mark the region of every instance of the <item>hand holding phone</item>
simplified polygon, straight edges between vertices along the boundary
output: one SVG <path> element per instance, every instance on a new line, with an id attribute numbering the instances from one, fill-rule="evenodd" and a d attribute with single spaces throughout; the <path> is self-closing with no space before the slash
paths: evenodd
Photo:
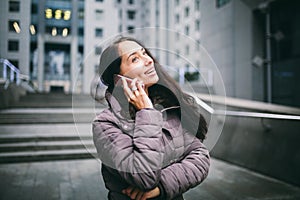
<path id="1" fill-rule="evenodd" d="M 115 86 L 120 86 L 124 85 L 122 83 L 122 78 L 124 78 L 126 80 L 128 87 L 132 87 L 131 86 L 133 79 L 123 76 L 119 74 L 115 74 L 114 76 L 114 80 Z M 136 88 L 138 88 L 138 85 L 137 84 L 140 84 L 139 80 L 138 82 L 137 80 L 136 84 Z M 144 84 L 141 84 L 142 88 L 144 88 Z"/>
<path id="2" fill-rule="evenodd" d="M 144 89 L 146 89 L 145 88 L 144 84 L 140 84 L 142 83 L 136 80 L 138 79 L 133 79 L 117 74 L 115 74 L 114 77 L 115 86 L 118 86 L 123 87 L 124 91 L 124 93 L 130 103 L 135 106 L 137 110 L 140 110 L 144 108 L 153 108 L 153 105 L 150 99 Z M 133 82 L 134 82 L 135 86 L 133 86 Z"/>

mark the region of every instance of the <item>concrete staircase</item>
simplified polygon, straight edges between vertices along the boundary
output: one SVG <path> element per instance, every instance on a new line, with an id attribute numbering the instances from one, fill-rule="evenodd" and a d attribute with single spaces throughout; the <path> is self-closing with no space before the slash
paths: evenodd
<path id="1" fill-rule="evenodd" d="M 96 151 L 93 145 L 91 127 L 91 123 L 96 113 L 101 111 L 105 106 L 98 104 L 88 95 L 67 95 L 58 93 L 52 94 L 30 94 L 21 98 L 20 102 L 8 109 L 0 110 L 0 163 L 23 162 L 72 159 L 79 159 L 96 157 Z"/>

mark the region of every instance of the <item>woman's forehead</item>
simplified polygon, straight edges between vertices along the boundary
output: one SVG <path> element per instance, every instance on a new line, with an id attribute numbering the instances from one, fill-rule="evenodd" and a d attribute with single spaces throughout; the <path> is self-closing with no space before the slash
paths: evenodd
<path id="1" fill-rule="evenodd" d="M 118 48 L 119 54 L 122 56 L 126 54 L 130 54 L 134 52 L 142 49 L 143 47 L 137 43 L 133 41 L 124 41 L 120 43 L 119 42 Z"/>

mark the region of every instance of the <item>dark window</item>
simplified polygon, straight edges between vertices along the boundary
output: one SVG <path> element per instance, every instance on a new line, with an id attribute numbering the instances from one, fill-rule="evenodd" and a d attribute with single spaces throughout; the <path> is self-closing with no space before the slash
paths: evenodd
<path id="1" fill-rule="evenodd" d="M 200 31 L 200 20 L 196 20 L 195 23 L 195 29 L 198 31 Z"/>
<path id="2" fill-rule="evenodd" d="M 96 55 L 100 55 L 102 52 L 102 48 L 98 46 L 96 46 L 95 49 L 95 53 Z"/>
<path id="3" fill-rule="evenodd" d="M 19 12 L 20 10 L 20 2 L 18 1 L 9 1 L 9 12 Z"/>
<path id="4" fill-rule="evenodd" d="M 189 15 L 189 8 L 187 6 L 185 9 L 185 17 L 188 17 Z"/>
<path id="5" fill-rule="evenodd" d="M 229 0 L 216 0 L 216 7 L 219 8 L 225 5 L 231 1 Z"/>
<path id="6" fill-rule="evenodd" d="M 80 19 L 84 19 L 84 9 L 82 8 L 81 7 L 78 11 L 78 18 Z"/>
<path id="7" fill-rule="evenodd" d="M 101 28 L 96 28 L 95 31 L 95 36 L 98 37 L 103 37 L 103 29 Z"/>
<path id="8" fill-rule="evenodd" d="M 19 61 L 17 60 L 8 60 L 17 68 L 19 68 Z"/>
<path id="9" fill-rule="evenodd" d="M 105 0 L 96 0 L 96 2 L 103 2 Z"/>
<path id="10" fill-rule="evenodd" d="M 19 51 L 19 41 L 15 40 L 9 40 L 8 43 L 8 51 Z"/>
<path id="11" fill-rule="evenodd" d="M 37 14 L 38 12 L 38 5 L 36 3 L 32 3 L 31 6 L 31 14 Z"/>
<path id="12" fill-rule="evenodd" d="M 78 28 L 78 34 L 79 36 L 83 36 L 84 34 L 84 29 L 82 28 Z"/>
<path id="13" fill-rule="evenodd" d="M 200 0 L 195 0 L 195 9 L 196 11 L 200 11 Z"/>
<path id="14" fill-rule="evenodd" d="M 189 26 L 185 26 L 185 33 L 188 37 L 190 31 L 189 30 Z"/>
<path id="15" fill-rule="evenodd" d="M 134 0 L 128 0 L 129 5 L 130 4 L 134 4 Z"/>
<path id="16" fill-rule="evenodd" d="M 128 26 L 127 29 L 128 33 L 132 33 L 130 34 L 134 33 L 134 27 L 132 26 Z"/>
<path id="17" fill-rule="evenodd" d="M 178 23 L 180 22 L 180 18 L 179 14 L 176 14 L 175 20 L 177 24 Z"/>
<path id="18" fill-rule="evenodd" d="M 135 13 L 136 15 L 135 11 L 129 11 L 127 12 L 128 18 L 128 19 L 132 20 L 135 19 Z"/>

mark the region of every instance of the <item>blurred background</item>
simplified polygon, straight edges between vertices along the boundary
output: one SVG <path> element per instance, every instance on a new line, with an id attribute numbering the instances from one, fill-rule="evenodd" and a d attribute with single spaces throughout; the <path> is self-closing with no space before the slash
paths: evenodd
<path id="1" fill-rule="evenodd" d="M 0 5 L 0 172 L 2 190 L 0 196 L 4 199 L 34 199 L 45 198 L 43 192 L 48 194 L 47 199 L 98 199 L 106 196 L 106 192 L 98 170 L 99 163 L 94 161 L 97 156 L 92 142 L 91 123 L 96 113 L 107 106 L 101 102 L 96 102 L 90 97 L 90 93 L 96 95 L 91 84 L 98 85 L 97 72 L 100 56 L 106 45 L 118 35 L 130 36 L 142 41 L 151 52 L 185 91 L 193 93 L 197 98 L 209 123 L 209 133 L 206 142 L 212 157 L 212 169 L 207 181 L 186 195 L 187 199 L 300 199 L 300 150 L 299 146 L 300 114 L 300 0 L 23 0 L 1 0 Z M 91 183 L 96 183 L 90 188 L 84 188 Z"/>

